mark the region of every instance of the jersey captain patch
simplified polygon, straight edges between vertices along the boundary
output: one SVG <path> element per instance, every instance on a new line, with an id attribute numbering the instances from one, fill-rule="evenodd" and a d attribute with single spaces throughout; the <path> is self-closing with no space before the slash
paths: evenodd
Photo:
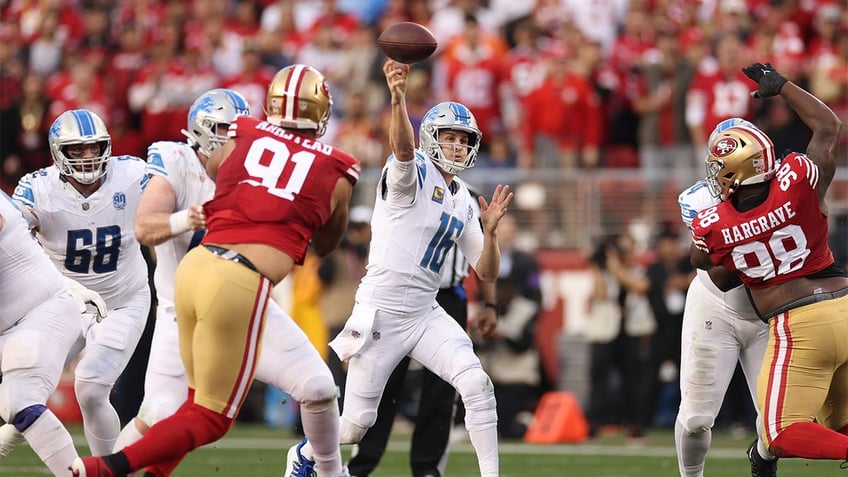
<path id="1" fill-rule="evenodd" d="M 439 203 L 443 203 L 445 194 L 445 190 L 443 188 L 436 186 L 434 189 L 432 197 L 432 201 Z"/>

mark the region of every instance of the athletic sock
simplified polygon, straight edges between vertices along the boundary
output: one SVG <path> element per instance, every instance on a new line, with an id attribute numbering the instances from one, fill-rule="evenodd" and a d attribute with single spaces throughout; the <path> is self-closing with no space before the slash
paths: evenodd
<path id="1" fill-rule="evenodd" d="M 301 403 L 301 418 L 305 435 L 308 440 L 306 445 L 310 446 L 308 459 L 315 461 L 315 469 L 318 475 L 332 475 L 339 472 L 342 467 L 341 453 L 338 439 L 339 431 L 339 410 L 337 400 L 333 400 L 320 403 Z"/>
<path id="2" fill-rule="evenodd" d="M 706 456 L 711 444 L 711 430 L 707 428 L 704 432 L 694 433 L 687 432 L 680 422 L 676 420 L 674 430 L 676 452 L 678 458 L 680 475 L 684 477 L 703 477 Z"/>
<path id="3" fill-rule="evenodd" d="M 811 459 L 826 459 L 841 460 L 845 458 L 848 453 L 848 436 L 813 422 L 796 422 L 786 428 L 772 441 L 770 450 L 778 457 L 797 457 Z"/>
<path id="4" fill-rule="evenodd" d="M 71 437 L 67 430 L 53 413 L 48 408 L 22 433 L 32 449 L 54 475 L 67 475 L 69 466 L 78 456 Z"/>
<path id="5" fill-rule="evenodd" d="M 499 462 L 498 451 L 497 428 L 498 427 L 494 426 L 488 429 L 482 430 L 468 430 L 470 439 L 476 453 L 480 470 L 481 477 L 495 476 L 499 475 Z"/>

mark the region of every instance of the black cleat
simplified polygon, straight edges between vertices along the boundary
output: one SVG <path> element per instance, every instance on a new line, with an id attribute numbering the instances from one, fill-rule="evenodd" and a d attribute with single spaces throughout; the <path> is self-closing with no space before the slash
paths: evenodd
<path id="1" fill-rule="evenodd" d="M 747 455 L 751 465 L 751 477 L 777 477 L 777 458 L 771 460 L 767 460 L 761 457 L 757 450 L 757 438 L 748 446 Z"/>

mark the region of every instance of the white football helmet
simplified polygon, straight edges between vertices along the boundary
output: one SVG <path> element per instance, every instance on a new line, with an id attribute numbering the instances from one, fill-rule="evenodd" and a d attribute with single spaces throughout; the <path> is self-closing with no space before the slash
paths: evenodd
<path id="1" fill-rule="evenodd" d="M 475 117 L 467 107 L 457 102 L 443 102 L 430 109 L 423 117 L 419 130 L 420 150 L 446 172 L 450 174 L 455 174 L 474 166 L 482 138 L 482 133 L 478 127 Z M 467 154 L 463 163 L 457 162 L 445 157 L 438 139 L 440 130 L 454 130 L 468 132 Z M 449 146 L 458 146 L 453 143 Z"/>
<path id="2" fill-rule="evenodd" d="M 248 102 L 241 94 L 233 90 L 220 88 L 211 90 L 198 97 L 189 109 L 187 123 L 188 129 L 181 132 L 188 138 L 187 143 L 208 157 L 218 148 L 228 141 L 227 130 L 230 124 L 235 121 L 238 116 L 247 116 L 251 114 Z"/>
<path id="3" fill-rule="evenodd" d="M 97 114 L 85 109 L 64 111 L 51 125 L 48 135 L 48 143 L 54 162 L 62 175 L 71 177 L 83 184 L 92 184 L 106 174 L 108 161 L 111 155 L 111 137 L 104 122 Z M 71 158 L 66 153 L 67 147 L 73 145 L 95 145 L 99 147 L 97 156 L 88 158 Z"/>

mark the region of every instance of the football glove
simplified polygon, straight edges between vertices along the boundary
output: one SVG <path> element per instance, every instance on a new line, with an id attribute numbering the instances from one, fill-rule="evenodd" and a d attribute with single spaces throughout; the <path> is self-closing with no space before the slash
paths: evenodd
<path id="1" fill-rule="evenodd" d="M 742 72 L 752 80 L 758 84 L 759 89 L 751 93 L 751 96 L 755 98 L 765 98 L 778 95 L 781 89 L 788 79 L 776 71 L 770 63 L 763 64 L 759 63 L 755 63 L 747 67 L 742 68 Z"/>
<path id="2" fill-rule="evenodd" d="M 94 305 L 97 311 L 97 315 L 96 319 L 98 323 L 107 317 L 107 305 L 100 295 L 96 292 L 87 288 L 75 280 L 68 277 L 64 277 L 67 284 L 73 296 L 79 304 L 79 309 L 81 314 L 86 313 L 88 303 Z"/>

